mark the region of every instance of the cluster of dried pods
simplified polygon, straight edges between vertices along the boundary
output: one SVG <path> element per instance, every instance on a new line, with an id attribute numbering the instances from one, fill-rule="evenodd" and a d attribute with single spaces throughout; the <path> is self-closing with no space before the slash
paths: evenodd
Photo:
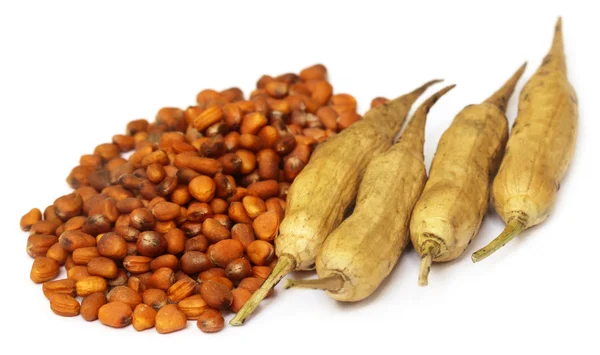
<path id="1" fill-rule="evenodd" d="M 219 91 L 208 89 L 198 93 L 195 105 L 183 109 L 172 107 L 160 108 L 153 122 L 140 118 L 128 123 L 126 133 L 113 136 L 111 142 L 98 145 L 92 154 L 81 155 L 79 165 L 71 170 L 66 181 L 74 191 L 58 198 L 43 211 L 34 207 L 21 218 L 20 228 L 29 232 L 26 252 L 34 259 L 30 275 L 32 282 L 40 283 L 54 313 L 63 316 L 81 316 L 88 321 L 98 320 L 108 326 L 119 328 L 131 325 L 138 331 L 154 327 L 162 335 L 185 328 L 188 320 L 194 320 L 203 332 L 216 332 L 224 327 L 223 312 L 237 312 L 270 274 L 277 261 L 273 241 L 285 212 L 287 189 L 308 162 L 312 152 L 318 144 L 361 119 L 355 99 L 349 94 L 334 94 L 324 66 L 318 64 L 302 70 L 298 75 L 290 73 L 274 77 L 263 75 L 247 100 L 238 87 Z M 387 102 L 382 98 L 375 98 L 372 107 Z M 66 278 L 58 279 L 63 264 L 66 270 Z"/>

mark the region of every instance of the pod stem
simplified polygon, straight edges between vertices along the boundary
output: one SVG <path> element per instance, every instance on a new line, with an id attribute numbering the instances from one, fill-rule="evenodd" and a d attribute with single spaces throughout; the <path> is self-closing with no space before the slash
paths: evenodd
<path id="1" fill-rule="evenodd" d="M 302 288 L 315 289 L 329 291 L 338 291 L 343 288 L 345 282 L 342 276 L 338 274 L 336 274 L 323 278 L 308 280 L 303 280 L 287 279 L 284 287 L 285 289 L 294 288 Z"/>
<path id="2" fill-rule="evenodd" d="M 429 240 L 424 242 L 422 248 L 423 252 L 420 265 L 418 282 L 419 286 L 427 286 L 428 282 L 428 277 L 432 263 L 433 259 L 438 256 L 440 249 L 438 244 Z"/>
<path id="3" fill-rule="evenodd" d="M 480 249 L 472 254 L 472 261 L 475 263 L 480 261 L 486 258 L 501 248 L 519 234 L 525 229 L 525 224 L 521 220 L 517 219 L 511 219 L 507 224 L 503 232 L 486 246 Z"/>
<path id="4" fill-rule="evenodd" d="M 230 321 L 229 324 L 234 326 L 238 326 L 243 324 L 245 320 L 249 317 L 258 306 L 261 301 L 265 298 L 270 290 L 286 275 L 294 270 L 297 263 L 295 258 L 289 254 L 282 254 L 279 258 L 271 274 L 264 282 L 259 289 L 255 291 L 251 297 Z"/>

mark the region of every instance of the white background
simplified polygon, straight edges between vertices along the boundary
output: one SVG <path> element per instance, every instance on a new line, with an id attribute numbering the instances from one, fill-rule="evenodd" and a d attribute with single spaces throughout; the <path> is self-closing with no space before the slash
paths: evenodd
<path id="1" fill-rule="evenodd" d="M 544 352 L 598 354 L 597 338 L 600 295 L 598 288 L 598 155 L 599 112 L 591 108 L 598 104 L 598 18 L 589 1 L 574 1 L 422 2 L 334 2 L 306 1 L 287 2 L 163 2 L 125 2 L 3 1 L 0 7 L 1 214 L 2 232 L 0 326 L 0 353 L 31 352 L 92 354 L 103 353 L 197 353 L 201 354 L 342 353 L 348 351 L 423 354 Z M 26 235 L 18 227 L 20 216 L 32 207 L 44 208 L 60 195 L 70 192 L 64 180 L 79 158 L 124 129 L 127 121 L 142 117 L 152 119 L 159 107 L 192 105 L 199 89 L 239 86 L 248 94 L 262 73 L 277 75 L 320 62 L 327 65 L 335 92 L 349 92 L 357 98 L 363 113 L 373 96 L 398 96 L 431 79 L 441 77 L 458 86 L 431 110 L 426 133 L 426 158 L 429 165 L 439 138 L 455 114 L 465 105 L 483 100 L 498 87 L 527 59 L 529 66 L 517 90 L 534 71 L 549 48 L 555 20 L 562 14 L 570 80 L 578 92 L 581 117 L 576 155 L 560 191 L 555 211 L 545 224 L 526 232 L 487 260 L 473 265 L 469 255 L 496 236 L 503 225 L 491 209 L 476 239 L 458 261 L 433 267 L 428 288 L 417 287 L 418 258 L 413 251 L 405 254 L 386 283 L 370 299 L 354 305 L 338 304 L 321 292 L 300 290 L 279 291 L 242 327 L 229 327 L 214 335 L 201 333 L 191 321 L 186 330 L 164 336 L 151 329 L 139 334 L 132 328 L 116 330 L 78 318 L 63 318 L 53 315 L 39 287 L 29 280 L 31 260 L 25 252 Z M 517 109 L 514 95 L 507 115 L 512 123 Z"/>

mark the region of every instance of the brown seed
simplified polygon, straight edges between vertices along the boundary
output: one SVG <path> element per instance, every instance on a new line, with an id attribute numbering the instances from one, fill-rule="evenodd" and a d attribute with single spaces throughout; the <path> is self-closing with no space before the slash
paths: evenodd
<path id="1" fill-rule="evenodd" d="M 210 255 L 210 259 L 215 266 L 224 267 L 228 264 L 234 260 L 243 256 L 244 250 L 242 243 L 237 240 L 230 239 L 226 239 L 218 242 L 211 248 Z"/>
<path id="2" fill-rule="evenodd" d="M 194 202 L 189 205 L 187 212 L 187 220 L 194 222 L 202 222 L 208 218 L 212 217 L 213 213 L 211 206 L 205 202 Z"/>
<path id="3" fill-rule="evenodd" d="M 178 258 L 174 255 L 170 254 L 165 254 L 155 258 L 150 264 L 150 267 L 153 272 L 161 268 L 168 268 L 173 270 L 177 270 L 179 266 L 179 262 Z"/>
<path id="4" fill-rule="evenodd" d="M 233 300 L 230 306 L 230 310 L 236 314 L 249 299 L 252 295 L 253 294 L 249 291 L 243 288 L 237 288 L 232 291 Z"/>
<path id="5" fill-rule="evenodd" d="M 28 255 L 34 258 L 41 256 L 45 256 L 49 250 L 54 244 L 58 242 L 59 238 L 54 235 L 38 234 L 33 234 L 27 237 L 27 245 L 26 250 Z"/>
<path id="6" fill-rule="evenodd" d="M 202 227 L 202 223 L 198 222 L 185 221 L 180 227 L 180 228 L 186 237 L 190 238 L 200 234 Z"/>
<path id="7" fill-rule="evenodd" d="M 270 267 L 266 266 L 253 266 L 252 269 L 252 276 L 261 279 L 265 280 L 271 274 L 272 270 Z"/>
<path id="8" fill-rule="evenodd" d="M 263 240 L 256 240 L 249 245 L 247 249 L 247 254 L 253 264 L 260 266 L 268 265 L 274 256 L 274 248 L 272 244 Z"/>
<path id="9" fill-rule="evenodd" d="M 158 310 L 167 304 L 167 295 L 165 291 L 158 289 L 146 289 L 142 295 L 143 303 L 151 307 L 156 310 Z"/>
<path id="10" fill-rule="evenodd" d="M 272 242 L 274 239 L 276 234 L 279 227 L 279 217 L 273 212 L 268 211 L 261 214 L 254 220 L 252 224 L 255 234 L 258 239 L 267 241 Z"/>
<path id="11" fill-rule="evenodd" d="M 228 203 L 224 200 L 219 198 L 215 198 L 210 202 L 210 206 L 212 210 L 213 214 L 222 214 L 227 213 L 228 207 Z"/>
<path id="12" fill-rule="evenodd" d="M 136 242 L 138 238 L 140 232 L 136 229 L 132 227 L 128 226 L 117 226 L 119 227 L 115 227 L 115 233 L 119 235 L 124 238 L 126 242 Z"/>
<path id="13" fill-rule="evenodd" d="M 223 111 L 220 107 L 216 106 L 209 106 L 196 117 L 193 121 L 193 125 L 200 133 L 210 126 L 218 122 L 222 119 L 224 115 Z"/>
<path id="14" fill-rule="evenodd" d="M 142 200 L 141 200 L 137 198 L 127 198 L 116 202 L 116 207 L 118 211 L 122 214 L 128 214 L 138 208 L 142 208 L 143 206 Z"/>
<path id="15" fill-rule="evenodd" d="M 48 299 L 51 299 L 53 295 L 58 294 L 65 294 L 74 297 L 76 296 L 75 287 L 75 281 L 68 279 L 62 279 L 60 280 L 50 281 L 43 283 L 42 288 L 44 296 Z"/>
<path id="16" fill-rule="evenodd" d="M 280 99 L 286 96 L 288 92 L 289 87 L 289 83 L 277 81 L 273 80 L 275 81 L 271 81 L 266 84 L 265 89 L 268 95 L 274 98 Z"/>
<path id="17" fill-rule="evenodd" d="M 200 157 L 197 152 L 185 152 L 183 153 L 177 154 L 173 163 L 177 168 L 188 168 L 193 170 L 204 175 L 213 176 L 217 173 L 222 171 L 222 167 L 219 161 L 215 159 Z"/>
<path id="18" fill-rule="evenodd" d="M 122 328 L 127 326 L 131 324 L 132 318 L 132 311 L 131 307 L 127 304 L 122 302 L 110 302 L 101 306 L 98 311 L 98 318 L 102 324 L 115 328 Z"/>
<path id="19" fill-rule="evenodd" d="M 109 232 L 111 229 L 111 222 L 108 218 L 101 214 L 94 214 L 87 218 L 85 224 L 81 227 L 81 231 L 92 236 L 96 236 L 100 234 Z"/>
<path id="20" fill-rule="evenodd" d="M 216 243 L 222 240 L 226 239 L 230 237 L 230 233 L 228 229 L 222 224 L 213 218 L 207 218 L 202 224 L 202 233 L 207 239 L 211 243 Z"/>
<path id="21" fill-rule="evenodd" d="M 98 276 L 88 276 L 76 282 L 76 291 L 78 296 L 84 297 L 97 292 L 105 292 L 107 289 L 107 284 L 106 280 L 102 277 Z"/>
<path id="22" fill-rule="evenodd" d="M 141 167 L 146 168 L 150 165 L 152 164 L 156 164 L 165 165 L 169 163 L 168 157 L 166 152 L 162 150 L 156 150 L 144 156 L 140 163 Z"/>
<path id="23" fill-rule="evenodd" d="M 279 137 L 279 134 L 276 128 L 270 125 L 269 125 L 262 127 L 258 134 L 258 136 L 262 142 L 264 148 L 273 148 L 275 144 L 275 143 Z"/>
<path id="24" fill-rule="evenodd" d="M 277 197 L 279 194 L 279 183 L 275 180 L 267 180 L 263 181 L 259 181 L 254 183 L 247 187 L 248 194 L 259 197 L 263 200 L 273 197 Z"/>
<path id="25" fill-rule="evenodd" d="M 156 257 L 165 253 L 167 249 L 167 242 L 160 233 L 153 231 L 145 231 L 145 232 L 140 233 L 136 243 L 138 252 L 141 256 Z"/>
<path id="26" fill-rule="evenodd" d="M 223 285 L 229 289 L 229 290 L 233 290 L 233 286 L 234 286 L 232 281 L 226 277 L 222 276 L 219 276 L 208 279 L 217 282 Z"/>
<path id="27" fill-rule="evenodd" d="M 296 157 L 291 157 L 285 161 L 284 166 L 284 174 L 285 180 L 289 182 L 293 182 L 294 180 L 303 169 L 306 165 L 302 160 Z"/>
<path id="28" fill-rule="evenodd" d="M 157 311 L 151 307 L 145 304 L 138 304 L 133 311 L 132 322 L 133 327 L 138 331 L 142 331 L 154 327 Z"/>
<path id="29" fill-rule="evenodd" d="M 216 134 L 203 142 L 200 147 L 200 151 L 202 156 L 210 158 L 214 158 L 216 159 L 225 154 L 225 145 L 223 136 L 220 134 Z"/>
<path id="30" fill-rule="evenodd" d="M 63 265 L 67 259 L 69 255 L 69 253 L 60 246 L 60 243 L 56 242 L 48 249 L 45 256 L 54 260 L 60 265 Z"/>
<path id="31" fill-rule="evenodd" d="M 333 92 L 333 88 L 331 84 L 326 81 L 320 80 L 317 81 L 313 81 L 313 88 L 312 92 L 311 99 L 316 102 L 319 107 L 326 104 L 331 96 Z"/>
<path id="32" fill-rule="evenodd" d="M 240 127 L 240 132 L 242 135 L 246 133 L 253 134 L 257 134 L 263 126 L 267 125 L 268 121 L 264 114 L 259 112 L 253 112 L 248 114 L 244 115 Z"/>
<path id="33" fill-rule="evenodd" d="M 94 152 L 94 154 L 99 156 L 101 157 L 106 161 L 107 161 L 120 155 L 119 149 L 117 145 L 112 143 L 104 143 L 95 147 Z"/>
<path id="34" fill-rule="evenodd" d="M 166 197 L 171 194 L 177 189 L 178 185 L 178 178 L 175 176 L 167 176 L 161 183 L 156 186 L 156 193 L 160 196 Z"/>
<path id="35" fill-rule="evenodd" d="M 306 81 L 311 80 L 326 80 L 327 78 L 327 70 L 325 66 L 321 64 L 316 64 L 314 65 L 306 68 L 300 71 L 299 76 L 302 80 Z"/>
<path id="36" fill-rule="evenodd" d="M 222 156 L 218 159 L 221 164 L 223 168 L 223 173 L 231 175 L 235 175 L 240 173 L 242 164 L 241 158 L 234 153 L 227 153 Z"/>
<path id="37" fill-rule="evenodd" d="M 141 231 L 151 230 L 154 227 L 155 219 L 152 213 L 148 208 L 142 207 L 143 208 L 138 208 L 134 210 L 130 213 L 130 224 L 132 227 Z"/>
<path id="38" fill-rule="evenodd" d="M 175 279 L 174 272 L 171 268 L 164 267 L 159 269 L 154 272 L 148 283 L 149 288 L 154 288 L 166 291 L 175 283 Z"/>
<path id="39" fill-rule="evenodd" d="M 245 278 L 252 276 L 252 267 L 250 263 L 247 259 L 243 258 L 238 258 L 228 263 L 225 269 L 226 277 L 232 281 L 236 282 L 240 281 Z"/>
<path id="40" fill-rule="evenodd" d="M 50 235 L 55 234 L 57 228 L 61 225 L 62 221 L 58 220 L 46 220 L 35 223 L 31 226 L 30 230 L 29 230 L 31 235 L 36 234 L 45 234 Z"/>
<path id="41" fill-rule="evenodd" d="M 287 135 L 283 135 L 275 142 L 274 147 L 274 149 L 277 154 L 281 156 L 283 156 L 293 151 L 297 144 L 296 140 L 294 136 L 290 134 L 285 134 Z"/>
<path id="42" fill-rule="evenodd" d="M 241 167 L 240 172 L 245 175 L 251 173 L 256 167 L 256 158 L 253 152 L 250 151 L 245 149 L 240 149 L 236 151 L 236 155 L 241 159 Z"/>
<path id="43" fill-rule="evenodd" d="M 133 290 L 137 293 L 141 294 L 142 293 L 146 290 L 147 286 L 147 285 L 140 280 L 137 276 L 133 276 L 128 279 L 127 283 L 127 287 L 128 287 Z"/>
<path id="44" fill-rule="evenodd" d="M 166 174 L 165 170 L 161 164 L 157 163 L 153 163 L 153 164 L 148 165 L 146 169 L 146 176 L 151 182 L 155 184 L 159 184 L 162 180 L 163 181 L 166 176 Z"/>
<path id="45" fill-rule="evenodd" d="M 131 136 L 127 135 L 123 135 L 117 134 L 112 137 L 112 142 L 118 147 L 120 152 L 127 152 L 133 150 L 135 146 L 135 139 Z"/>
<path id="46" fill-rule="evenodd" d="M 107 281 L 108 286 L 112 287 L 119 286 L 123 286 L 127 284 L 129 276 L 126 270 L 122 268 L 118 268 L 117 275 L 117 276 L 108 280 Z"/>
<path id="47" fill-rule="evenodd" d="M 114 260 L 122 260 L 127 254 L 127 243 L 125 239 L 121 236 L 113 232 L 109 232 L 102 235 L 97 244 L 97 248 L 99 256 L 104 256 L 110 258 Z"/>
<path id="48" fill-rule="evenodd" d="M 240 148 L 240 139 L 241 135 L 237 131 L 233 131 L 229 133 L 224 137 L 225 150 L 230 153 L 235 152 Z"/>
<path id="49" fill-rule="evenodd" d="M 104 257 L 98 257 L 91 259 L 87 265 L 88 269 L 88 273 L 93 276 L 99 276 L 103 277 L 107 279 L 111 279 L 117 277 L 118 271 L 116 263 L 112 260 L 108 258 Z"/>
<path id="50" fill-rule="evenodd" d="M 142 197 L 147 200 L 150 200 L 158 196 L 157 187 L 156 185 L 151 182 L 149 181 L 151 180 L 144 179 L 141 183 L 139 188 L 139 192 Z"/>
<path id="51" fill-rule="evenodd" d="M 256 152 L 263 148 L 264 146 L 262 141 L 258 136 L 251 134 L 242 134 L 240 137 L 240 147 L 251 151 Z"/>
<path id="52" fill-rule="evenodd" d="M 169 221 L 175 219 L 179 217 L 180 211 L 180 206 L 174 203 L 170 202 L 162 201 L 153 206 L 152 213 L 156 219 L 156 220 L 161 221 Z"/>
<path id="53" fill-rule="evenodd" d="M 142 187 L 141 186 L 143 180 L 140 178 L 132 174 L 124 174 L 119 177 L 117 182 L 125 188 L 129 190 L 138 190 Z"/>
<path id="54" fill-rule="evenodd" d="M 280 158 L 278 154 L 274 150 L 270 149 L 264 149 L 259 151 L 256 156 L 258 164 L 258 169 L 259 175 L 262 180 L 268 180 L 277 178 L 279 174 L 279 170 Z M 290 136 L 293 141 L 294 137 L 290 135 Z"/>
<path id="55" fill-rule="evenodd" d="M 228 215 L 224 214 L 215 214 L 213 217 L 213 219 L 220 223 L 220 224 L 224 226 L 229 230 L 233 227 L 234 223 L 234 222 Z"/>
<path id="56" fill-rule="evenodd" d="M 208 246 L 208 240 L 202 235 L 198 235 L 196 236 L 188 239 L 185 243 L 185 252 L 195 251 L 204 252 L 207 250 Z"/>
<path id="57" fill-rule="evenodd" d="M 126 131 L 127 135 L 133 136 L 134 135 L 139 132 L 146 132 L 148 128 L 149 123 L 147 120 L 143 119 L 136 119 L 138 120 L 133 120 L 128 123 L 127 126 Z"/>
<path id="58" fill-rule="evenodd" d="M 146 203 L 144 207 L 148 209 L 148 210 L 152 210 L 156 204 L 160 203 L 158 202 L 163 202 L 167 200 L 164 197 L 160 196 L 156 196 Z"/>
<path id="59" fill-rule="evenodd" d="M 202 331 L 206 333 L 212 333 L 220 331 L 224 328 L 224 319 L 220 311 L 212 309 L 208 309 L 198 317 L 197 323 L 197 327 Z"/>
<path id="60" fill-rule="evenodd" d="M 281 206 L 284 212 L 285 212 L 285 201 L 287 198 L 287 194 L 291 185 L 290 183 L 285 182 L 279 182 L 280 192 L 278 197 L 281 204 Z"/>
<path id="61" fill-rule="evenodd" d="M 136 274 L 144 273 L 145 272 L 150 271 L 150 264 L 153 259 L 149 257 L 143 256 L 126 256 L 123 261 L 123 266 L 130 272 Z"/>
<path id="62" fill-rule="evenodd" d="M 223 119 L 230 129 L 234 130 L 238 129 L 242 119 L 242 112 L 238 105 L 234 104 L 227 104 L 223 106 L 223 111 L 224 115 Z"/>
<path id="63" fill-rule="evenodd" d="M 342 93 L 343 94 L 339 94 L 333 95 L 330 99 L 331 105 L 340 115 L 344 112 L 351 111 L 356 111 L 357 103 L 355 98 L 351 95 Z"/>
<path id="64" fill-rule="evenodd" d="M 174 228 L 167 232 L 163 237 L 166 241 L 167 245 L 167 253 L 176 255 L 184 251 L 185 247 L 185 236 L 184 232 L 180 229 Z"/>
<path id="65" fill-rule="evenodd" d="M 202 313 L 208 309 L 208 305 L 204 300 L 201 295 L 192 295 L 180 301 L 178 304 L 179 309 L 184 313 L 185 313 L 188 320 L 196 320 Z"/>
<path id="66" fill-rule="evenodd" d="M 55 260 L 48 258 L 44 256 L 39 256 L 33 261 L 30 273 L 30 278 L 33 282 L 38 283 L 43 283 L 51 280 L 58 276 L 60 266 Z"/>
<path id="67" fill-rule="evenodd" d="M 213 308 L 220 309 L 226 309 L 231 305 L 233 298 L 231 290 L 222 284 L 213 280 L 207 280 L 202 283 L 200 287 L 200 293 L 208 305 Z"/>
<path id="68" fill-rule="evenodd" d="M 202 202 L 208 202 L 214 197 L 216 188 L 214 180 L 207 176 L 202 175 L 193 179 L 190 183 L 188 187 L 191 195 L 196 199 Z"/>
<path id="69" fill-rule="evenodd" d="M 251 225 L 246 223 L 238 223 L 232 227 L 231 231 L 231 235 L 232 239 L 240 242 L 245 251 L 249 245 L 255 240 L 255 236 L 254 231 Z"/>
<path id="70" fill-rule="evenodd" d="M 349 112 L 344 112 L 339 115 L 337 122 L 339 131 L 343 130 L 347 128 L 351 125 L 359 120 L 360 118 L 357 113 L 352 111 L 347 111 Z"/>
<path id="71" fill-rule="evenodd" d="M 83 201 L 81 197 L 78 193 L 71 193 L 57 198 L 54 202 L 55 213 L 61 220 L 66 221 L 71 218 L 80 214 L 83 206 Z"/>
<path id="72" fill-rule="evenodd" d="M 235 180 L 232 176 L 221 174 L 223 173 L 217 173 L 213 179 L 216 188 L 215 193 L 217 197 L 224 198 L 226 199 L 233 195 L 235 192 L 236 187 Z"/>
<path id="73" fill-rule="evenodd" d="M 66 179 L 67 184 L 71 187 L 75 189 L 89 184 L 89 180 L 88 178 L 90 174 L 93 170 L 93 168 L 84 166 L 75 166 L 70 172 Z"/>
<path id="74" fill-rule="evenodd" d="M 128 304 L 132 308 L 141 303 L 142 303 L 142 298 L 138 292 L 127 286 L 117 286 L 108 291 L 107 298 L 108 302 L 115 302 L 119 301 Z"/>
<path id="75" fill-rule="evenodd" d="M 173 304 L 168 304 L 160 309 L 156 315 L 156 319 L 155 326 L 158 333 L 163 334 L 171 333 L 182 329 L 186 328 L 187 324 L 187 319 L 186 314 L 179 309 L 177 305 Z"/>
<path id="76" fill-rule="evenodd" d="M 197 251 L 189 251 L 182 255 L 180 262 L 181 264 L 181 269 L 188 274 L 194 274 L 210 269 L 213 265 L 209 257 L 204 253 Z"/>
<path id="77" fill-rule="evenodd" d="M 242 201 L 245 210 L 248 216 L 253 220 L 266 211 L 266 207 L 265 202 L 261 199 L 255 196 L 245 196 Z M 252 223 L 250 222 L 243 222 L 246 223 Z"/>
<path id="78" fill-rule="evenodd" d="M 235 222 L 240 223 L 248 223 L 248 224 L 252 223 L 252 219 L 248 216 L 247 212 L 244 206 L 241 202 L 237 201 L 234 201 L 229 205 L 228 214 L 231 219 Z"/>
<path id="79" fill-rule="evenodd" d="M 50 299 L 50 305 L 51 309 L 56 315 L 67 317 L 71 317 L 79 315 L 80 311 L 80 305 L 78 301 L 72 296 L 68 294 L 54 294 Z"/>
<path id="80" fill-rule="evenodd" d="M 266 210 L 274 213 L 278 216 L 278 221 L 281 222 L 285 214 L 284 210 L 283 210 L 281 202 L 283 202 L 278 198 L 276 197 L 268 199 L 269 200 L 265 201 Z"/>
<path id="81" fill-rule="evenodd" d="M 32 225 L 42 220 L 42 215 L 41 211 L 37 208 L 32 208 L 32 209 L 22 216 L 20 222 L 20 228 L 24 231 L 28 231 L 30 230 Z"/>
<path id="82" fill-rule="evenodd" d="M 222 268 L 211 268 L 200 273 L 198 277 L 199 282 L 208 280 L 217 277 L 225 277 L 225 270 Z"/>
<path id="83" fill-rule="evenodd" d="M 104 159 L 98 155 L 89 154 L 85 154 L 80 157 L 79 162 L 80 165 L 83 166 L 94 168 L 100 167 Z"/>
<path id="84" fill-rule="evenodd" d="M 69 252 L 73 252 L 75 250 L 79 248 L 90 247 L 96 246 L 96 241 L 94 237 L 88 234 L 82 232 L 78 230 L 73 231 L 66 231 L 62 233 L 58 240 L 62 247 Z"/>
<path id="85" fill-rule="evenodd" d="M 253 293 L 260 288 L 260 287 L 264 281 L 265 280 L 260 278 L 254 277 L 249 277 L 242 279 L 238 286 L 239 289 L 245 289 L 249 291 L 251 293 Z"/>
<path id="86" fill-rule="evenodd" d="M 77 282 L 89 276 L 90 276 L 87 270 L 87 266 L 86 266 L 76 265 L 78 266 L 74 266 L 67 271 L 67 278 Z"/>
<path id="87" fill-rule="evenodd" d="M 98 317 L 99 309 L 107 303 L 106 297 L 104 293 L 98 292 L 99 293 L 94 293 L 85 297 L 81 303 L 80 312 L 83 318 L 87 321 L 95 321 Z"/>
<path id="88" fill-rule="evenodd" d="M 182 141 L 173 141 L 170 149 L 173 153 L 177 154 L 188 151 L 196 151 L 195 147 L 189 144 Z M 165 172 L 167 169 L 167 167 L 165 167 Z"/>
<path id="89" fill-rule="evenodd" d="M 169 197 L 170 201 L 179 205 L 182 206 L 188 203 L 192 198 L 192 197 L 189 191 L 187 184 L 185 185 L 178 185 Z"/>
<path id="90" fill-rule="evenodd" d="M 176 303 L 192 294 L 197 283 L 192 279 L 188 277 L 188 279 L 182 279 L 176 282 L 167 290 L 168 300 L 173 303 Z"/>
<path id="91" fill-rule="evenodd" d="M 74 262 L 72 258 L 71 254 L 68 254 L 68 255 L 65 261 L 64 265 L 66 270 L 68 271 L 75 266 L 77 266 Z M 62 246 L 61 247 L 62 249 Z"/>

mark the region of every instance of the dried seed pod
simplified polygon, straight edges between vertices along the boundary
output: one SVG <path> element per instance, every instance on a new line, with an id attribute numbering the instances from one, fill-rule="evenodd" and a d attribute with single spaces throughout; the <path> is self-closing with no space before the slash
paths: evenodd
<path id="1" fill-rule="evenodd" d="M 132 311 L 131 307 L 127 304 L 122 302 L 109 302 L 99 308 L 98 314 L 98 318 L 102 324 L 115 328 L 122 328 L 127 326 L 131 324 L 132 318 Z"/>
<path id="2" fill-rule="evenodd" d="M 160 289 L 161 290 L 166 291 L 175 283 L 175 279 L 174 272 L 172 269 L 164 267 L 157 270 L 152 274 L 152 276 L 148 282 L 148 286 L 152 288 Z"/>
<path id="3" fill-rule="evenodd" d="M 33 234 L 27 237 L 27 244 L 26 248 L 27 254 L 33 258 L 36 258 L 40 256 L 45 256 L 51 247 L 60 240 L 55 235 L 39 234 Z"/>
<path id="4" fill-rule="evenodd" d="M 143 256 L 154 257 L 164 254 L 167 250 L 167 242 L 160 233 L 153 231 L 147 231 L 140 233 L 136 243 L 138 253 Z"/>
<path id="5" fill-rule="evenodd" d="M 122 302 L 128 304 L 131 308 L 135 308 L 138 304 L 142 303 L 142 298 L 138 292 L 127 286 L 117 286 L 108 291 L 107 298 L 108 302 Z"/>
<path id="6" fill-rule="evenodd" d="M 158 289 L 146 289 L 142 295 L 143 303 L 151 307 L 156 310 L 158 310 L 167 304 L 167 295 L 165 291 Z"/>
<path id="7" fill-rule="evenodd" d="M 247 248 L 247 254 L 253 264 L 260 266 L 268 265 L 274 256 L 274 248 L 272 244 L 263 240 L 257 240 L 249 244 Z"/>
<path id="8" fill-rule="evenodd" d="M 202 283 L 200 287 L 200 293 L 208 305 L 213 308 L 218 309 L 227 309 L 232 304 L 233 298 L 231 290 L 222 284 L 213 280 L 207 280 Z"/>
<path id="9" fill-rule="evenodd" d="M 102 277 L 98 276 L 88 276 L 76 282 L 76 291 L 78 296 L 84 297 L 97 292 L 105 292 L 107 289 L 107 284 L 106 280 Z"/>
<path id="10" fill-rule="evenodd" d="M 168 304 L 160 309 L 157 313 L 156 318 L 155 326 L 158 333 L 163 334 L 171 333 L 185 328 L 187 325 L 187 318 L 184 312 L 179 309 L 177 305 L 173 304 Z"/>
<path id="11" fill-rule="evenodd" d="M 98 255 L 110 258 L 114 260 L 122 260 L 127 254 L 127 243 L 125 239 L 121 236 L 115 233 L 111 232 L 102 235 L 98 241 L 97 246 Z"/>
<path id="12" fill-rule="evenodd" d="M 101 307 L 107 303 L 106 297 L 104 293 L 98 292 L 99 293 L 94 293 L 83 298 L 80 309 L 80 313 L 86 321 L 93 321 L 98 319 L 98 314 Z"/>

